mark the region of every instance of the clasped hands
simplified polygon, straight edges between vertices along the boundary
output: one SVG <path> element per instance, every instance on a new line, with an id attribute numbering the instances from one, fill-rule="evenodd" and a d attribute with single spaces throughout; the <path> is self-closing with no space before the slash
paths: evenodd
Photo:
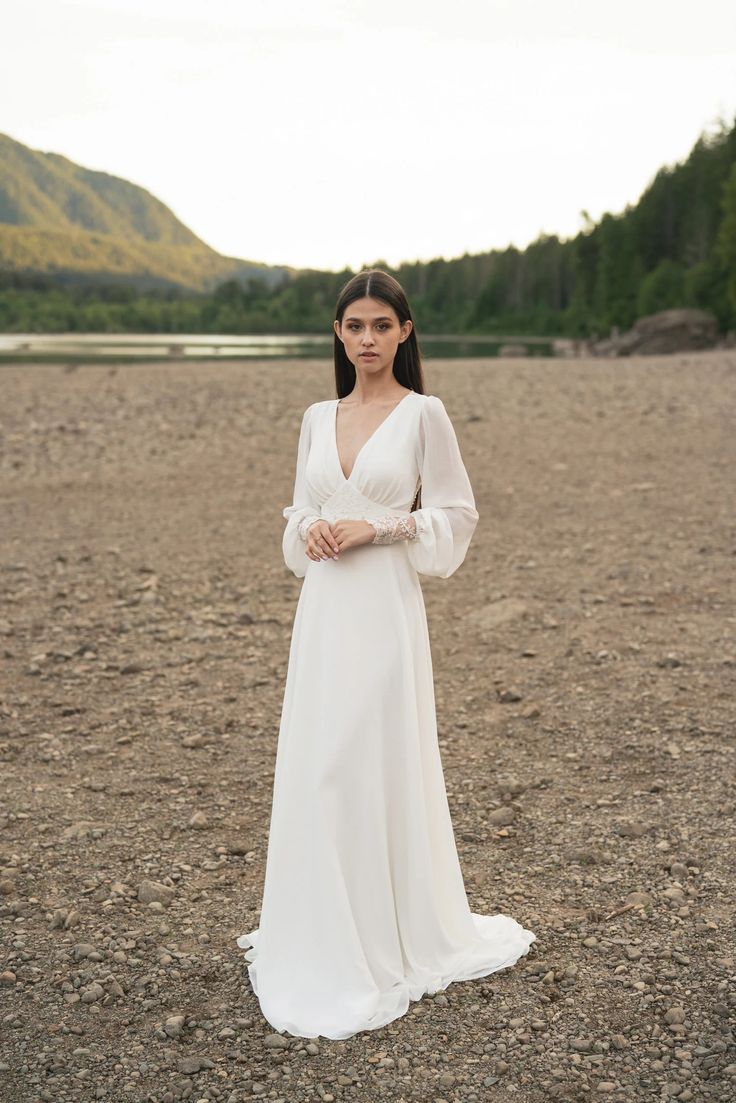
<path id="1" fill-rule="evenodd" d="M 313 523 L 307 531 L 306 548 L 306 555 L 314 561 L 329 559 L 337 560 L 340 552 L 350 548 L 373 542 L 377 531 L 370 522 L 363 520 L 338 520 L 331 524 L 323 519 Z"/>

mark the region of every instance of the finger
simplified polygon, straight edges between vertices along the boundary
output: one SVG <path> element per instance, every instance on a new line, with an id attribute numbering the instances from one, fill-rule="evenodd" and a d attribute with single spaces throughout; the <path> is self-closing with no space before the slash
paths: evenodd
<path id="1" fill-rule="evenodd" d="M 313 549 L 315 554 L 315 558 L 319 560 L 324 560 L 334 558 L 334 555 L 326 539 L 320 534 L 315 533 L 314 538 Z"/>
<path id="2" fill-rule="evenodd" d="M 316 561 L 322 561 L 325 557 L 325 553 L 322 546 L 322 541 L 316 532 L 311 534 L 308 546 L 308 551 L 311 557 Z"/>
<path id="3" fill-rule="evenodd" d="M 322 538 L 320 541 L 320 553 L 326 558 L 333 558 L 337 555 L 332 549 L 326 538 Z"/>
<path id="4" fill-rule="evenodd" d="M 339 550 L 338 542 L 335 535 L 334 526 L 327 521 L 323 521 L 316 526 L 311 534 L 320 545 L 330 557 Z"/>

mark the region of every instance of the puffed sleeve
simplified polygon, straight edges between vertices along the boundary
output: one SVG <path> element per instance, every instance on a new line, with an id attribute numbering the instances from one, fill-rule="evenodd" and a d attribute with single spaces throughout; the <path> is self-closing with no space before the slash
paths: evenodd
<path id="1" fill-rule="evenodd" d="M 421 477 L 421 508 L 413 512 L 418 537 L 407 542 L 407 552 L 414 567 L 419 573 L 442 578 L 448 578 L 463 562 L 479 518 L 469 478 L 463 462 L 454 428 L 441 399 L 429 394 L 425 399 L 420 419 L 419 462 Z"/>
<path id="2" fill-rule="evenodd" d="M 293 495 L 293 504 L 283 509 L 283 516 L 287 521 L 282 540 L 283 558 L 288 568 L 299 578 L 304 578 L 310 561 L 306 554 L 306 543 L 299 530 L 300 523 L 308 519 L 318 520 L 321 512 L 310 496 L 306 478 L 306 467 L 311 441 L 311 420 L 314 404 L 305 410 L 301 425 L 297 451 L 296 471 Z"/>

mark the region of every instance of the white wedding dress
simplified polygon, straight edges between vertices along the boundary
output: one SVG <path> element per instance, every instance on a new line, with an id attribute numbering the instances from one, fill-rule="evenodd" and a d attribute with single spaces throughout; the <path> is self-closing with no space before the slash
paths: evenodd
<path id="1" fill-rule="evenodd" d="M 238 938 L 263 1015 L 275 1030 L 298 1036 L 340 1039 L 384 1025 L 406 1013 L 410 1001 L 445 988 L 452 982 L 480 977 L 510 966 L 526 953 L 537 936 L 508 915 L 481 915 L 470 911 L 458 858 L 438 745 L 431 653 L 422 591 L 417 572 L 447 579 L 462 563 L 478 520 L 472 490 L 450 418 L 440 398 L 411 391 L 400 400 L 360 450 L 349 478 L 343 475 L 336 444 L 337 398 L 316 402 L 305 411 L 300 430 L 293 504 L 284 510 L 283 558 L 295 575 L 304 579 L 295 614 L 277 749 L 264 890 L 258 928 Z M 334 560 L 310 561 L 297 526 L 310 515 L 334 520 L 408 515 L 421 478 L 422 508 L 414 512 L 417 538 L 350 548 Z"/>

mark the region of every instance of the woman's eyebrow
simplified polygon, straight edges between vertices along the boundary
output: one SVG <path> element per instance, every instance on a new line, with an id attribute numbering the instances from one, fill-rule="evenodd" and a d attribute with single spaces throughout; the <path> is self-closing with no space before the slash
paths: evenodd
<path id="1" fill-rule="evenodd" d="M 382 316 L 374 319 L 375 322 L 382 321 L 391 321 L 390 316 Z M 346 321 L 361 321 L 363 319 L 352 316 L 346 319 Z"/>

